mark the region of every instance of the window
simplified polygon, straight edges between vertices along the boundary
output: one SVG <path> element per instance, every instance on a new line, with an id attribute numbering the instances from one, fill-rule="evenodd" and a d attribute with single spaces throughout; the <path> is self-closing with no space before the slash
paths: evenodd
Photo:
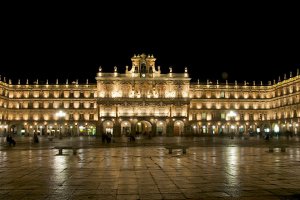
<path id="1" fill-rule="evenodd" d="M 141 65 L 141 73 L 146 73 L 146 65 L 147 64 L 143 63 Z"/>
<path id="2" fill-rule="evenodd" d="M 253 115 L 251 112 L 249 115 L 249 120 L 254 120 Z"/>
<path id="3" fill-rule="evenodd" d="M 193 113 L 192 116 L 192 120 L 197 120 L 196 117 L 196 113 Z"/>
<path id="4" fill-rule="evenodd" d="M 224 120 L 226 119 L 226 113 L 221 113 L 221 119 Z"/>
<path id="5" fill-rule="evenodd" d="M 225 92 L 223 91 L 221 91 L 220 96 L 220 98 L 225 98 Z"/>
<path id="6" fill-rule="evenodd" d="M 79 120 L 84 120 L 84 116 L 83 113 L 80 113 L 79 118 Z"/>
<path id="7" fill-rule="evenodd" d="M 240 114 L 240 120 L 243 121 L 244 121 L 244 114 Z"/>
<path id="8" fill-rule="evenodd" d="M 89 116 L 89 120 L 94 120 L 94 114 L 90 114 Z"/>
<path id="9" fill-rule="evenodd" d="M 202 120 L 206 120 L 207 118 L 206 117 L 206 113 L 202 113 Z"/>

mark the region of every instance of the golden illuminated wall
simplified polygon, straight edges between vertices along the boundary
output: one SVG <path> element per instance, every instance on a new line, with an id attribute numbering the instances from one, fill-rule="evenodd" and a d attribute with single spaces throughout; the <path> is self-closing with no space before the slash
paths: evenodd
<path id="1" fill-rule="evenodd" d="M 8 120 L 11 121 L 20 121 L 46 123 L 59 120 L 55 115 L 59 110 L 63 110 L 66 114 L 64 120 L 70 121 L 75 120 L 88 121 L 92 122 L 97 120 L 97 111 L 96 98 L 97 94 L 96 89 L 96 85 L 90 84 L 69 84 L 27 84 L 7 85 L 5 90 L 6 94 L 5 98 L 7 98 L 8 102 L 6 111 Z M 0 105 L 5 105 L 5 100 L 0 99 Z"/>
<path id="2" fill-rule="evenodd" d="M 8 93 L 8 84 L 5 83 L 0 80 L 0 125 L 1 127 L 0 128 L 3 128 L 2 125 L 6 123 L 5 122 L 7 118 L 8 112 L 7 114 L 8 101 L 8 97 L 7 99 Z"/>
<path id="3" fill-rule="evenodd" d="M 197 83 L 191 84 L 190 95 L 191 100 L 189 116 L 189 120 L 194 121 L 209 122 L 213 123 L 231 121 L 243 123 L 250 122 L 250 123 L 275 122 L 281 121 L 293 123 L 294 122 L 299 122 L 300 112 L 300 96 L 299 98 L 300 79 L 299 75 L 279 82 L 272 85 L 254 85 L 236 83 L 232 84 L 228 83 L 218 84 L 214 84 L 210 82 L 207 84 L 201 84 Z M 233 119 L 227 116 L 231 110 L 236 112 L 238 114 Z"/>
<path id="4" fill-rule="evenodd" d="M 57 82 L 53 84 L 35 82 L 23 84 L 12 84 L 11 81 L 0 80 L 0 116 L 1 124 L 15 124 L 20 123 L 27 124 L 47 124 L 54 123 L 59 120 L 55 113 L 62 109 L 66 114 L 63 120 L 70 124 L 75 122 L 90 123 L 96 124 L 101 118 L 128 117 L 142 117 L 153 119 L 160 117 L 165 121 L 169 117 L 177 117 L 181 120 L 185 119 L 195 128 L 201 126 L 205 128 L 212 126 L 234 125 L 238 126 L 245 125 L 250 126 L 265 123 L 283 123 L 294 127 L 299 125 L 300 109 L 300 78 L 299 73 L 283 80 L 270 82 L 266 85 L 261 83 L 236 83 L 223 83 L 206 81 L 208 83 L 191 83 L 187 68 L 181 73 L 175 73 L 169 66 L 169 73 L 162 74 L 159 66 L 155 66 L 156 59 L 151 55 L 134 55 L 131 59 L 132 67 L 125 66 L 125 74 L 115 66 L 112 73 L 103 72 L 101 66 L 96 77 L 97 84 L 80 84 L 76 82 L 61 84 Z M 235 113 L 231 117 L 231 111 Z"/>
<path id="5" fill-rule="evenodd" d="M 151 55 L 142 54 L 132 57 L 132 65 L 130 68 L 126 66 L 125 73 L 120 73 L 117 67 L 114 68 L 114 72 L 112 73 L 103 72 L 100 67 L 96 77 L 97 83 L 99 114 L 100 117 L 133 117 L 137 116 L 154 117 L 171 117 L 175 116 L 182 117 L 187 117 L 188 112 L 190 79 L 187 72 L 187 68 L 183 73 L 173 73 L 171 66 L 169 69 L 169 73 L 162 74 L 159 66 L 155 66 L 155 58 Z"/>

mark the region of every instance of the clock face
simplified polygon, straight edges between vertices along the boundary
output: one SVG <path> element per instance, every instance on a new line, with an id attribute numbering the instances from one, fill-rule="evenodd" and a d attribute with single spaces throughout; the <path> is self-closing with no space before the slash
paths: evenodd
<path id="1" fill-rule="evenodd" d="M 142 74 L 142 77 L 145 77 L 145 74 Z"/>

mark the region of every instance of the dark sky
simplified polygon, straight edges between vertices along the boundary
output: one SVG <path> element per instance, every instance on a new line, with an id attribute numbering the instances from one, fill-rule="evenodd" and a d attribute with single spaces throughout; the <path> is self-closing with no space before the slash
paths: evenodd
<path id="1" fill-rule="evenodd" d="M 270 4 L 266 5 L 214 5 L 172 4 L 165 6 L 148 2 L 143 5 L 139 2 L 127 8 L 119 3 L 106 6 L 58 5 L 33 5 L 38 8 L 22 8 L 23 5 L 2 7 L 1 26 L 1 47 L 0 75 L 9 77 L 14 80 L 21 79 L 39 80 L 48 79 L 53 82 L 57 78 L 62 81 L 79 79 L 82 83 L 88 78 L 91 82 L 95 82 L 94 78 L 100 64 L 104 71 L 111 72 L 116 64 L 120 71 L 125 70 L 125 66 L 131 64 L 130 58 L 135 54 L 145 53 L 154 55 L 163 72 L 167 72 L 171 65 L 174 72 L 183 72 L 186 65 L 189 69 L 190 75 L 195 82 L 198 78 L 205 83 L 206 79 L 224 81 L 222 74 L 226 73 L 229 81 L 260 80 L 266 81 L 276 79 L 280 76 L 291 71 L 295 74 L 300 65 L 300 56 L 299 15 L 295 5 Z"/>

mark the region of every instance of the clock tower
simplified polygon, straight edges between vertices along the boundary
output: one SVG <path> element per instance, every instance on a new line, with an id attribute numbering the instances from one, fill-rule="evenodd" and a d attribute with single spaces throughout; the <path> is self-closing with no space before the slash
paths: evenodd
<path id="1" fill-rule="evenodd" d="M 156 74 L 160 74 L 160 69 L 158 66 L 158 71 L 156 71 L 155 66 L 156 57 L 155 59 L 153 56 L 154 55 L 150 55 L 143 54 L 139 55 L 134 55 L 131 59 L 132 62 L 132 66 L 131 70 L 125 72 L 128 73 L 134 73 L 136 78 L 138 75 L 142 78 L 151 77 L 155 77 Z"/>

